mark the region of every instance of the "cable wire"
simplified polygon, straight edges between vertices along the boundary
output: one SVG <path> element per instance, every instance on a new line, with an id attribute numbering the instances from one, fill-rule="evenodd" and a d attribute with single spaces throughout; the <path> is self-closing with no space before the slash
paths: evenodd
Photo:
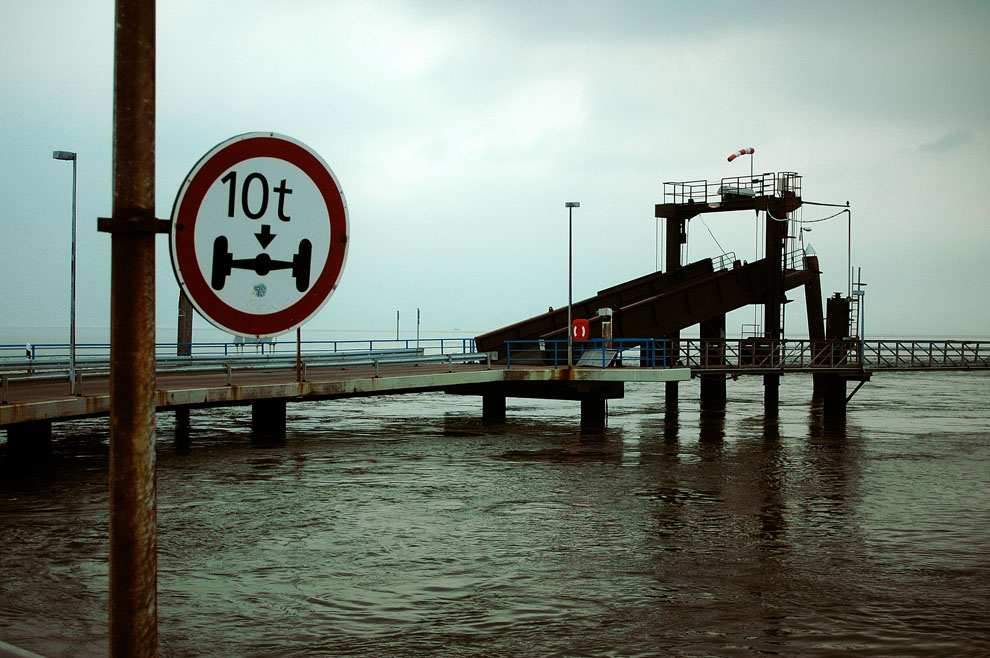
<path id="1" fill-rule="evenodd" d="M 702 215 L 701 219 L 706 228 L 723 255 L 728 252 L 724 249 L 721 245 L 716 238 Z"/>

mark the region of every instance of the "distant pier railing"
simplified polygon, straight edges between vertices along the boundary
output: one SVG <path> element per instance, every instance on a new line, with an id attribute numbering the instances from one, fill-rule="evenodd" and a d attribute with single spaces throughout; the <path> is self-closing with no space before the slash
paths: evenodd
<path id="1" fill-rule="evenodd" d="M 736 340 L 680 339 L 672 349 L 671 355 L 676 365 L 682 365 L 700 371 L 719 371 L 732 372 L 774 370 L 808 371 L 846 370 L 855 369 L 866 371 L 950 370 L 990 369 L 990 341 L 861 340 L 857 339 L 831 340 L 773 340 L 762 338 L 747 338 Z"/>
<path id="2" fill-rule="evenodd" d="M 863 361 L 869 369 L 876 370 L 954 369 L 983 369 L 990 368 L 990 342 L 984 341 L 898 341 L 862 341 Z"/>

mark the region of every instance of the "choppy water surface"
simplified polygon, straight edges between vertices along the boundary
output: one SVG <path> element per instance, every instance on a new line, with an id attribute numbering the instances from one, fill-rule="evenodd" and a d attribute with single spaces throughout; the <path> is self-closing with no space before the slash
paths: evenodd
<path id="1" fill-rule="evenodd" d="M 989 655 L 990 638 L 990 376 L 971 373 L 880 375 L 855 395 L 844 427 L 825 427 L 810 400 L 810 378 L 784 377 L 779 423 L 763 422 L 759 378 L 729 382 L 730 402 L 725 413 L 698 411 L 696 382 L 682 385 L 681 414 L 665 421 L 658 387 L 628 386 L 626 399 L 611 402 L 605 434 L 579 434 L 576 403 L 510 400 L 506 424 L 482 424 L 479 399 L 431 394 L 289 406 L 289 438 L 283 447 L 252 447 L 248 408 L 193 412 L 193 447 L 186 453 L 174 445 L 171 414 L 159 415 L 159 631 L 162 656 L 457 656 L 834 655 Z M 0 441 L 0 639 L 53 657 L 106 655 L 107 527 L 106 422 L 96 420 L 56 426 L 56 455 L 50 464 L 26 469 L 11 463 Z"/>

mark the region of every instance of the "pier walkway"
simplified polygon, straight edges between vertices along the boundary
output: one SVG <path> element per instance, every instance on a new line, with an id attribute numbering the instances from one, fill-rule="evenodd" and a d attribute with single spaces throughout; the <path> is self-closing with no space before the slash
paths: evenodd
<path id="1" fill-rule="evenodd" d="M 251 347 L 252 355 L 226 344 L 192 345 L 193 357 L 161 356 L 158 363 L 156 407 L 160 410 L 274 403 L 284 406 L 285 402 L 435 391 L 483 396 L 486 416 L 503 417 L 506 396 L 582 400 L 582 418 L 595 422 L 606 399 L 622 397 L 624 382 L 681 382 L 693 376 L 807 373 L 839 376 L 861 381 L 883 371 L 990 369 L 990 341 L 836 340 L 773 340 L 754 338 L 737 340 L 681 339 L 674 341 L 646 339 L 596 340 L 575 343 L 574 370 L 567 369 L 567 341 L 508 341 L 505 360 L 494 360 L 496 354 L 475 352 L 470 339 L 423 341 L 356 341 L 310 346 L 296 355 L 283 344 L 280 352 L 273 351 L 274 344 Z M 109 346 L 87 346 L 76 366 L 76 395 L 70 394 L 65 346 L 50 345 L 36 348 L 35 358 L 25 359 L 23 346 L 15 357 L 10 345 L 0 363 L 0 428 L 41 421 L 48 422 L 109 414 Z"/>
<path id="2" fill-rule="evenodd" d="M 558 399 L 580 401 L 582 427 L 605 425 L 606 400 L 623 397 L 625 382 L 656 382 L 685 381 L 692 376 L 689 368 L 670 366 L 622 368 L 524 366 L 493 362 L 491 354 L 474 352 L 469 341 L 452 349 L 438 348 L 425 341 L 418 347 L 381 348 L 302 352 L 296 355 L 272 354 L 230 354 L 222 357 L 208 349 L 203 357 L 165 357 L 157 364 L 155 409 L 175 412 L 188 429 L 188 410 L 196 408 L 243 405 L 250 406 L 256 436 L 285 436 L 286 403 L 433 391 L 481 397 L 484 418 L 504 420 L 506 397 Z M 53 353 L 44 358 L 1 360 L 2 398 L 0 402 L 0 429 L 7 430 L 8 446 L 50 445 L 52 422 L 110 414 L 109 359 L 93 354 L 92 345 L 89 356 L 76 364 L 76 395 L 70 392 L 67 362 Z M 203 346 L 192 346 L 194 354 Z"/>

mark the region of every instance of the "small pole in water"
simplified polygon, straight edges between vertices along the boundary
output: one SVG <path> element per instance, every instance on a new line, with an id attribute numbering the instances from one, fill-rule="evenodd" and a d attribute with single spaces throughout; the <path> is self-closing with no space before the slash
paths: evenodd
<path id="1" fill-rule="evenodd" d="M 302 381 L 301 370 L 301 327 L 297 327 L 297 343 L 296 376 L 297 382 Z"/>

